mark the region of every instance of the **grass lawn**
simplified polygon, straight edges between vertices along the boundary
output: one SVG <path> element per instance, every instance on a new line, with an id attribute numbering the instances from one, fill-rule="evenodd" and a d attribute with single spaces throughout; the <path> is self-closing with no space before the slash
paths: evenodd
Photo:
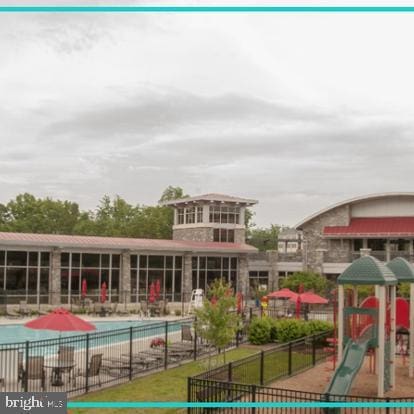
<path id="1" fill-rule="evenodd" d="M 179 367 L 170 369 L 140 378 L 128 383 L 99 391 L 93 392 L 75 399 L 74 401 L 187 401 L 187 377 L 196 375 L 208 369 L 207 359 L 189 363 Z M 68 411 L 71 414 L 124 414 L 139 413 L 141 414 L 170 413 L 176 412 L 176 409 L 72 409 Z M 245 348 L 242 347 L 226 353 L 226 361 L 228 362 L 243 358 L 250 355 L 258 352 L 258 350 Z"/>

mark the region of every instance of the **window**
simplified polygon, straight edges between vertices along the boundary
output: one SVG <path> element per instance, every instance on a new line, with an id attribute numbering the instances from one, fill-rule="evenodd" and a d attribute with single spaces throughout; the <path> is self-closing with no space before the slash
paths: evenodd
<path id="1" fill-rule="evenodd" d="M 278 251 L 282 253 L 285 253 L 286 251 L 286 244 L 283 240 L 283 242 L 278 242 Z"/>
<path id="2" fill-rule="evenodd" d="M 0 288 L 7 288 L 8 299 L 9 303 L 19 303 L 20 300 L 25 300 L 31 304 L 48 302 L 49 280 L 49 252 L 27 251 L 3 251 L 0 252 Z M 40 296 L 45 293 L 44 297 Z M 37 288 L 40 284 L 40 289 Z"/>
<path id="3" fill-rule="evenodd" d="M 182 267 L 182 256 L 137 255 L 131 255 L 131 300 L 134 302 L 147 301 L 150 289 L 151 283 L 160 283 L 160 290 L 159 294 L 161 299 L 167 299 L 170 301 L 181 301 Z"/>
<path id="4" fill-rule="evenodd" d="M 184 224 L 184 208 L 178 208 L 177 211 L 177 217 L 178 219 L 177 224 Z"/>
<path id="5" fill-rule="evenodd" d="M 206 292 L 210 284 L 216 279 L 222 279 L 228 282 L 230 282 L 233 288 L 237 288 L 238 262 L 237 257 L 233 257 L 193 256 L 192 261 L 192 279 L 193 283 L 192 288 L 194 289 L 198 288 L 202 289 Z"/>
<path id="6" fill-rule="evenodd" d="M 187 207 L 186 210 L 186 215 L 185 213 L 186 219 L 186 223 L 189 224 L 195 223 L 195 207 Z"/>
<path id="7" fill-rule="evenodd" d="M 268 290 L 269 288 L 269 275 L 268 271 L 249 271 L 249 281 L 250 291 L 251 297 L 255 297 L 255 294 L 257 290 Z"/>
<path id="8" fill-rule="evenodd" d="M 236 207 L 217 205 L 210 205 L 209 210 L 209 223 L 226 223 L 239 224 L 240 216 L 240 208 Z"/>
<path id="9" fill-rule="evenodd" d="M 226 242 L 233 243 L 234 241 L 234 230 L 232 229 L 214 229 L 214 241 L 217 242 Z"/>
<path id="10" fill-rule="evenodd" d="M 102 254 L 80 253 L 73 253 L 63 252 L 61 256 L 61 297 L 62 303 L 71 303 L 73 297 L 81 298 L 82 281 L 86 279 L 87 289 L 87 297 L 95 301 L 99 301 L 102 283 L 105 282 L 107 286 L 107 290 L 108 300 L 115 302 L 119 300 L 119 278 L 120 254 Z"/>
<path id="11" fill-rule="evenodd" d="M 198 206 L 197 208 L 196 206 L 197 214 L 197 223 L 202 223 L 203 221 L 203 208 L 202 206 Z"/>

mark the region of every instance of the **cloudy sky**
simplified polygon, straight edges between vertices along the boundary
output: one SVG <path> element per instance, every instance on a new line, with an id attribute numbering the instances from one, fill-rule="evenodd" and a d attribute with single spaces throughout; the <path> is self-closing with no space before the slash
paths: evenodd
<path id="1" fill-rule="evenodd" d="M 132 203 L 154 204 L 167 185 L 181 186 L 191 195 L 217 192 L 259 199 L 255 222 L 262 226 L 274 223 L 293 225 L 316 210 L 343 199 L 367 193 L 391 191 L 413 191 L 414 129 L 414 56 L 411 48 L 414 35 L 414 14 L 62 14 L 0 14 L 0 202 L 6 202 L 19 193 L 27 191 L 41 197 L 67 198 L 78 202 L 82 208 L 94 208 L 103 194 L 120 195 Z"/>

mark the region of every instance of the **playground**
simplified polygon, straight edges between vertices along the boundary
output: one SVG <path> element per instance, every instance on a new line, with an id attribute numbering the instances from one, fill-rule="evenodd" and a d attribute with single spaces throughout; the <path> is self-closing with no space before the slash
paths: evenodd
<path id="1" fill-rule="evenodd" d="M 332 351 L 329 360 L 293 377 L 274 382 L 272 386 L 285 389 L 300 389 L 304 391 L 320 393 L 332 398 L 349 395 L 353 396 L 402 398 L 414 396 L 414 347 L 409 345 L 414 343 L 413 329 L 414 321 L 414 267 L 403 258 L 397 258 L 385 264 L 370 256 L 363 256 L 352 263 L 338 278 L 334 307 L 335 334 L 328 341 L 328 347 Z M 397 296 L 397 286 L 402 282 L 410 284 L 410 296 L 408 300 Z M 375 295 L 359 300 L 358 293 L 358 286 L 373 286 Z"/>

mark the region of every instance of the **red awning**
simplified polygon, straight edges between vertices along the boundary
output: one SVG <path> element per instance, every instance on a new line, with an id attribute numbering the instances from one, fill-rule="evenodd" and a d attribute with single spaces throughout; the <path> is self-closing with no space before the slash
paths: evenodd
<path id="1" fill-rule="evenodd" d="M 324 227 L 324 236 L 331 237 L 347 237 L 351 236 L 356 237 L 387 237 L 391 236 L 395 237 L 414 236 L 414 217 L 377 217 L 373 218 L 352 218 L 350 224 L 347 226 L 328 226 Z"/>

